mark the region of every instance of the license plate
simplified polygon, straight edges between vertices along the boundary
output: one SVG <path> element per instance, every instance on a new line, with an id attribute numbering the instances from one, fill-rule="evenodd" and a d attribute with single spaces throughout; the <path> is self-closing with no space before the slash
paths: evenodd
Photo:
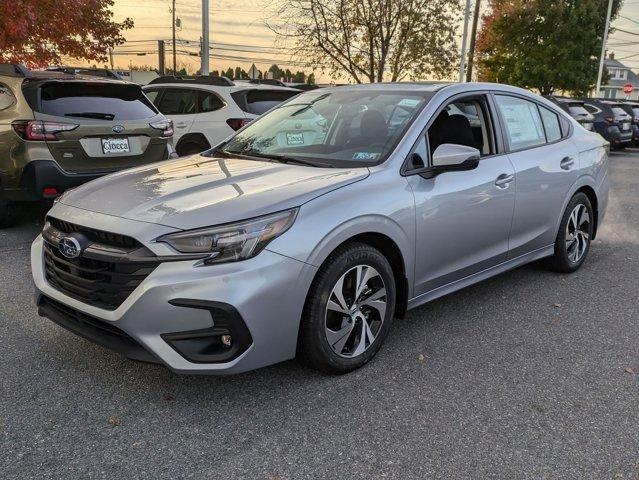
<path id="1" fill-rule="evenodd" d="M 106 138 L 102 140 L 102 149 L 104 154 L 130 153 L 130 148 L 128 138 Z"/>
<path id="2" fill-rule="evenodd" d="M 630 128 L 630 123 L 628 122 L 624 122 L 623 125 L 623 130 L 629 130 Z"/>
<path id="3" fill-rule="evenodd" d="M 286 140 L 288 145 L 302 145 L 304 144 L 304 140 L 303 133 L 299 132 L 299 133 L 295 132 L 297 133 L 286 133 Z"/>

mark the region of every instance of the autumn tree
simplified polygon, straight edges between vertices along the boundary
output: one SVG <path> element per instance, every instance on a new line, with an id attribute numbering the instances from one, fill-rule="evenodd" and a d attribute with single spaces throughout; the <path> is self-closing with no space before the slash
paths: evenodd
<path id="1" fill-rule="evenodd" d="M 461 10 L 460 0 L 281 0 L 276 16 L 278 24 L 271 27 L 288 45 L 293 44 L 297 59 L 310 67 L 325 70 L 334 78 L 349 77 L 357 83 L 390 80 L 441 78 L 448 76 L 457 58 L 457 48 L 455 37 Z"/>
<path id="2" fill-rule="evenodd" d="M 506 83 L 537 90 L 542 94 L 550 94 L 558 90 L 583 95 L 593 88 L 596 79 L 608 1 L 598 0 L 489 0 L 490 11 L 483 17 L 483 24 L 477 39 L 478 80 Z M 622 1 L 614 0 L 613 5 L 613 18 L 617 15 Z"/>
<path id="3" fill-rule="evenodd" d="M 128 18 L 120 23 L 112 21 L 113 14 L 110 9 L 114 2 L 109 0 L 4 0 L 0 2 L 0 62 L 23 63 L 31 67 L 43 67 L 50 64 L 60 64 L 63 56 L 95 61 L 103 63 L 107 60 L 108 49 L 124 42 L 121 32 L 134 26 L 132 20 Z"/>

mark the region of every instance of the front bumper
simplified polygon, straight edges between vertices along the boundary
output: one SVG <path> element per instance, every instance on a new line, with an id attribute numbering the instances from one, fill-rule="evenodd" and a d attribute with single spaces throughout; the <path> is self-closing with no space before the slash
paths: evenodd
<path id="1" fill-rule="evenodd" d="M 247 261 L 209 266 L 195 266 L 196 262 L 192 260 L 161 263 L 129 296 L 116 310 L 105 310 L 66 295 L 52 287 L 46 280 L 42 236 L 38 236 L 33 243 L 31 251 L 32 272 L 38 293 L 41 313 L 72 331 L 134 359 L 159 362 L 178 373 L 238 373 L 293 358 L 296 352 L 298 328 L 306 295 L 316 268 L 304 263 L 267 250 Z M 226 361 L 207 363 L 179 344 L 181 333 L 210 332 L 223 327 L 207 307 L 211 305 L 227 305 L 235 311 L 248 331 L 250 343 Z M 96 322 L 109 332 L 100 334 L 98 338 L 86 329 L 79 331 L 71 325 L 64 325 L 56 315 L 42 306 L 48 299 L 52 299 L 83 321 Z M 149 249 L 169 248 L 163 245 L 147 243 Z M 167 229 L 156 225 L 147 224 L 152 229 Z M 119 333 L 124 340 L 113 337 Z M 126 224 L 133 221 L 121 219 Z M 140 228 L 141 222 L 134 222 Z"/>

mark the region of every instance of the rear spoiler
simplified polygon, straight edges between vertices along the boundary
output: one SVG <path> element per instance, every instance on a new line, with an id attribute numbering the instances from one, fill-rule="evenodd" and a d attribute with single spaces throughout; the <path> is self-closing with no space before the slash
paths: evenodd
<path id="1" fill-rule="evenodd" d="M 225 76 L 204 75 L 194 76 L 196 77 L 181 76 L 166 75 L 155 78 L 146 85 L 149 85 L 163 83 L 183 83 L 198 84 L 218 86 L 235 86 L 235 83 Z"/>
<path id="2" fill-rule="evenodd" d="M 30 76 L 30 71 L 24 65 L 20 64 L 0 64 L 0 75 L 2 75 L 27 78 L 26 77 Z"/>

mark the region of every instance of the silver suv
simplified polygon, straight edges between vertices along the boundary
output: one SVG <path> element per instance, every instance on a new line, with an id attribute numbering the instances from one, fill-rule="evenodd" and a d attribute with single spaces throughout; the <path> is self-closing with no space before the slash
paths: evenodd
<path id="1" fill-rule="evenodd" d="M 333 88 L 300 94 L 239 131 L 225 143 L 206 153 L 112 174 L 65 193 L 50 210 L 43 232 L 32 245 L 32 263 L 40 314 L 85 337 L 136 359 L 159 362 L 180 373 L 237 373 L 299 356 L 316 368 L 333 373 L 345 373 L 366 364 L 379 350 L 394 318 L 426 302 L 528 262 L 540 260 L 557 272 L 574 272 L 584 263 L 608 203 L 608 144 L 599 136 L 586 130 L 553 103 L 522 89 L 493 84 L 377 84 Z"/>

